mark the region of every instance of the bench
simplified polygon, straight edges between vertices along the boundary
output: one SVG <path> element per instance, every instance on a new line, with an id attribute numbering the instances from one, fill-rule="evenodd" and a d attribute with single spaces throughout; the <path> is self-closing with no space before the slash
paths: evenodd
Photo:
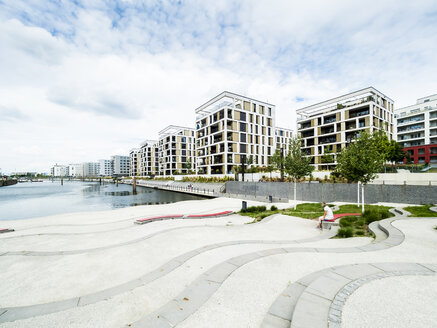
<path id="1" fill-rule="evenodd" d="M 150 223 L 156 221 L 172 219 L 181 218 L 185 217 L 182 215 L 168 215 L 166 216 L 160 216 L 152 217 L 141 219 L 136 220 L 134 223 L 137 224 L 143 224 Z"/>
<path id="2" fill-rule="evenodd" d="M 322 223 L 322 230 L 327 229 L 331 229 L 332 224 L 333 225 L 337 225 L 339 224 L 335 221 L 343 217 L 352 216 L 359 216 L 362 214 L 360 213 L 341 213 L 339 214 L 334 214 L 334 215 L 333 219 L 327 220 L 323 220 Z"/>
<path id="3" fill-rule="evenodd" d="M 0 229 L 0 233 L 4 233 L 16 231 L 13 229 Z"/>
<path id="4" fill-rule="evenodd" d="M 217 217 L 221 217 L 225 216 L 230 215 L 234 212 L 232 211 L 226 211 L 222 212 L 209 214 L 189 215 L 184 218 L 208 218 Z"/>

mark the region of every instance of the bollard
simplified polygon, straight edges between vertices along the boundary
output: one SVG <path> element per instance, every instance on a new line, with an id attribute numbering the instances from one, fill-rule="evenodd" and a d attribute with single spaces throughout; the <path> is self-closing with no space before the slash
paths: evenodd
<path id="1" fill-rule="evenodd" d="M 242 201 L 242 212 L 244 212 L 244 214 L 247 210 L 247 201 Z"/>
<path id="2" fill-rule="evenodd" d="M 63 178 L 61 178 L 61 185 L 63 185 Z"/>
<path id="3" fill-rule="evenodd" d="M 135 195 L 137 193 L 136 190 L 136 186 L 137 182 L 136 181 L 136 177 L 133 177 L 132 186 L 133 194 Z"/>
<path id="4" fill-rule="evenodd" d="M 274 202 L 273 201 L 273 199 L 272 195 L 269 195 L 268 198 L 270 203 Z"/>

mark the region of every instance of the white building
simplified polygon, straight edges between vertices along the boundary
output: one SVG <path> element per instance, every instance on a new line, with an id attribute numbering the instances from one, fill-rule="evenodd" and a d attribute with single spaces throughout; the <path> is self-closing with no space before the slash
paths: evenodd
<path id="1" fill-rule="evenodd" d="M 113 163 L 113 176 L 129 176 L 130 162 L 129 156 L 113 155 L 115 156 L 111 156 L 111 159 Z"/>
<path id="2" fill-rule="evenodd" d="M 99 176 L 100 170 L 100 164 L 97 162 L 84 162 L 83 164 L 82 162 L 83 168 L 83 176 L 86 177 L 95 177 Z"/>
<path id="3" fill-rule="evenodd" d="M 437 94 L 418 99 L 416 104 L 401 108 L 395 110 L 395 115 L 397 122 L 397 140 L 403 148 L 422 145 L 437 144 Z"/>
<path id="4" fill-rule="evenodd" d="M 193 128 L 170 125 L 159 132 L 159 171 L 160 175 L 168 176 L 177 173 L 186 173 L 191 170 L 195 171 L 195 145 L 194 130 Z M 186 168 L 191 165 L 190 169 Z"/>
<path id="5" fill-rule="evenodd" d="M 428 163 L 433 164 L 437 164 L 437 94 L 421 98 L 417 100 L 416 104 L 395 110 L 395 115 L 397 122 L 397 142 L 409 153 L 411 158 L 415 164 L 423 164 Z"/>
<path id="6" fill-rule="evenodd" d="M 65 165 L 61 165 L 55 164 L 51 169 L 51 175 L 54 177 L 65 177 L 69 176 L 69 166 Z"/>
<path id="7" fill-rule="evenodd" d="M 378 130 L 384 131 L 390 140 L 394 138 L 394 119 L 393 100 L 371 86 L 364 89 L 341 96 L 313 105 L 297 110 L 298 117 L 298 134 L 303 140 L 303 152 L 310 156 L 313 164 L 317 170 L 332 169 L 336 164 L 336 154 L 357 136 L 362 131 L 368 131 L 371 133 Z"/>
<path id="8" fill-rule="evenodd" d="M 83 164 L 69 164 L 69 176 L 72 177 L 83 177 L 84 175 L 83 168 Z"/>
<path id="9" fill-rule="evenodd" d="M 130 150 L 129 155 L 129 160 L 130 158 L 129 165 L 129 176 L 137 176 L 139 175 L 138 158 L 139 149 L 138 148 L 134 148 Z"/>
<path id="10" fill-rule="evenodd" d="M 290 148 L 290 141 L 293 135 L 293 131 L 290 129 L 286 128 L 276 127 L 275 130 L 275 149 L 283 149 L 284 151 L 284 155 L 288 153 Z"/>
<path id="11" fill-rule="evenodd" d="M 138 151 L 138 175 L 151 177 L 160 174 L 159 167 L 159 142 L 155 140 L 145 140 L 141 145 Z"/>
<path id="12" fill-rule="evenodd" d="M 112 160 L 100 159 L 99 162 L 99 176 L 108 177 L 112 176 L 113 174 L 113 164 Z"/>
<path id="13" fill-rule="evenodd" d="M 253 166 L 268 166 L 270 157 L 274 154 L 275 120 L 275 106 L 271 104 L 229 92 L 224 91 L 196 109 L 196 166 L 199 174 L 232 174 L 235 166 L 240 166 L 244 159 L 253 156 Z"/>

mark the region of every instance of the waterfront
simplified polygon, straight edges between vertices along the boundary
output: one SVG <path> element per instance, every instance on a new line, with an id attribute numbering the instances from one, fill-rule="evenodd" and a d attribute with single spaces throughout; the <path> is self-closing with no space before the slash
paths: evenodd
<path id="1" fill-rule="evenodd" d="M 110 183 L 106 183 L 102 185 L 98 183 L 71 181 L 65 181 L 62 186 L 59 181 L 52 182 L 48 181 L 34 183 L 20 183 L 12 186 L 8 186 L 0 189 L 0 220 L 17 219 L 22 219 L 74 212 L 95 211 L 108 210 L 132 206 L 158 204 L 171 203 L 186 200 L 194 200 L 203 199 L 202 197 L 161 190 L 142 187 L 138 186 L 136 195 L 132 195 L 132 186 L 121 184 L 117 185 Z"/>

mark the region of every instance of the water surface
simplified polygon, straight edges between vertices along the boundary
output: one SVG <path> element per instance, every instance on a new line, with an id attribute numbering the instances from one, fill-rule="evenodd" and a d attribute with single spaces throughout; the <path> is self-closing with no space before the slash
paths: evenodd
<path id="1" fill-rule="evenodd" d="M 131 206 L 170 203 L 186 200 L 196 200 L 205 198 L 197 196 L 137 186 L 137 194 L 133 195 L 132 190 L 132 186 L 121 184 L 117 186 L 112 183 L 106 183 L 102 185 L 96 183 L 73 181 L 65 181 L 62 186 L 59 181 L 46 181 L 33 183 L 28 182 L 4 187 L 0 187 L 0 220 L 39 217 L 58 214 L 76 212 L 109 210 Z"/>

